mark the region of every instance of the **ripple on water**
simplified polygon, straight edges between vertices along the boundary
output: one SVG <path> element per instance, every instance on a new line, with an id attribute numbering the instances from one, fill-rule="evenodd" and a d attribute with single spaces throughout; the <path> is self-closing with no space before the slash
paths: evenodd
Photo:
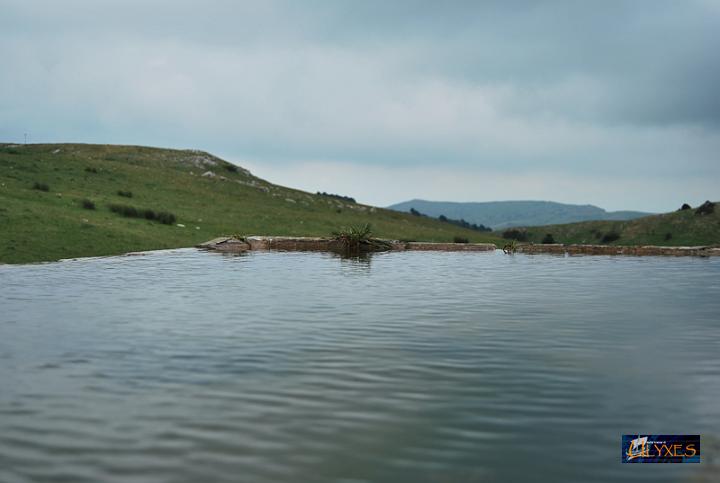
<path id="1" fill-rule="evenodd" d="M 720 429 L 719 283 L 720 260 L 614 257 L 505 256 L 494 253 L 392 253 L 357 261 L 319 253 L 254 253 L 233 257 L 190 250 L 176 250 L 135 257 L 112 257 L 0 268 L 0 481 L 313 481 L 682 481 L 693 476 L 700 465 L 660 465 L 640 471 L 618 463 L 620 434 L 637 431 L 717 434 Z"/>

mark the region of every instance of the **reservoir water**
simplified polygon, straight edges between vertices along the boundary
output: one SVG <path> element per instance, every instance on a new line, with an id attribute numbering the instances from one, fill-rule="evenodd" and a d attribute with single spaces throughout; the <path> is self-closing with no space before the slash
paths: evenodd
<path id="1" fill-rule="evenodd" d="M 332 254 L 257 252 L 231 257 L 189 249 L 31 265 L 0 266 L 0 482 L 489 482 L 720 481 L 720 258 L 507 256 L 500 253 L 386 253 L 363 259 L 344 259 Z M 702 434 L 702 464 L 621 465 L 621 434 Z"/>

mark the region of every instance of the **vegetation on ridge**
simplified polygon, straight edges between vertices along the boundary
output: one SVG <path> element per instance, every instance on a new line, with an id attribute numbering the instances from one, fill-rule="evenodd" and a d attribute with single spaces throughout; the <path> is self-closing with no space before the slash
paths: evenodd
<path id="1" fill-rule="evenodd" d="M 449 218 L 442 214 L 435 218 L 440 221 L 456 225 L 465 228 L 483 232 L 490 232 L 494 230 L 481 224 L 470 223 L 463 219 L 462 218 L 458 220 Z M 409 211 L 412 215 L 417 216 L 428 217 L 429 215 L 422 213 L 415 209 L 411 207 Z"/>
<path id="2" fill-rule="evenodd" d="M 715 210 L 716 203 L 708 201 L 693 209 L 685 203 L 678 211 L 623 221 L 593 221 L 536 227 L 516 228 L 506 230 L 503 234 L 504 238 L 537 243 L 541 243 L 550 236 L 555 243 L 605 244 L 614 245 L 706 246 L 720 244 L 720 210 Z"/>

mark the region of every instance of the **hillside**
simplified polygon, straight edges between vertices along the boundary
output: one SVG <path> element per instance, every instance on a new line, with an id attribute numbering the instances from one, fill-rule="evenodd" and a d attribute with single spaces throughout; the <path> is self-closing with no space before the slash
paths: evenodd
<path id="1" fill-rule="evenodd" d="M 509 201 L 487 202 L 440 202 L 415 199 L 390 206 L 393 210 L 408 212 L 413 208 L 424 214 L 434 217 L 442 215 L 452 219 L 463 219 L 471 223 L 481 224 L 499 230 L 515 226 L 532 226 L 558 224 L 592 220 L 627 220 L 649 215 L 648 213 L 629 211 L 608 212 L 601 208 L 591 205 L 575 205 L 544 201 Z"/>
<path id="2" fill-rule="evenodd" d="M 434 220 L 354 203 L 330 196 L 322 196 L 278 186 L 258 178 L 243 169 L 204 152 L 131 146 L 69 144 L 21 145 L 0 144 L 0 262 L 17 263 L 86 256 L 118 254 L 123 252 L 191 246 L 224 234 L 323 236 L 350 224 L 371 223 L 375 236 L 420 241 L 451 241 L 455 235 L 476 242 L 497 242 L 494 237 Z M 123 216 L 108 209 L 113 204 L 127 215 L 138 214 L 140 218 Z M 172 213 L 177 220 L 161 213 Z"/>
<path id="3" fill-rule="evenodd" d="M 700 246 L 720 244 L 720 204 L 716 203 L 712 213 L 700 214 L 697 208 L 650 216 L 627 221 L 595 221 L 527 228 L 518 231 L 527 233 L 527 241 L 540 243 L 550 234 L 556 243 L 582 243 L 624 245 Z"/>

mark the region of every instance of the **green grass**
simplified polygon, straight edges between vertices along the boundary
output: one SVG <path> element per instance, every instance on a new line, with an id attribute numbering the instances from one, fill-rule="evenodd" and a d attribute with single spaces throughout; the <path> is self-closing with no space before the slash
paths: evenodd
<path id="1" fill-rule="evenodd" d="M 528 240 L 539 244 L 549 234 L 556 243 L 578 243 L 620 245 L 698 246 L 720 244 L 720 204 L 717 204 L 713 213 L 701 215 L 696 214 L 696 206 L 691 210 L 678 211 L 659 215 L 654 215 L 626 221 L 592 221 L 558 225 L 551 225 L 527 228 Z M 614 234 L 620 235 L 616 240 Z"/>
<path id="2" fill-rule="evenodd" d="M 450 242 L 456 237 L 466 238 L 471 242 L 502 243 L 495 235 L 465 229 L 435 220 L 349 202 L 274 185 L 207 153 L 196 151 L 127 146 L 67 144 L 39 145 L 0 145 L 0 263 L 18 263 L 57 260 L 63 258 L 117 254 L 135 251 L 192 246 L 215 237 L 235 233 L 254 235 L 325 236 L 343 227 L 370 223 L 376 237 L 408 240 Z M 174 214 L 178 219 L 171 225 L 143 218 L 126 217 L 109 210 L 112 204 Z M 95 203 L 96 210 L 82 208 L 86 199 Z M 48 192 L 32 188 L 36 183 L 49 186 Z M 200 176 L 211 170 L 215 177 Z"/>

